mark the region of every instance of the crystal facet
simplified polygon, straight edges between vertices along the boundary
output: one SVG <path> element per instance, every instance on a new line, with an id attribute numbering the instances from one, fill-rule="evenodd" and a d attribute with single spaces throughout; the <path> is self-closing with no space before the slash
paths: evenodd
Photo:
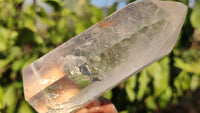
<path id="1" fill-rule="evenodd" d="M 128 5 L 117 11 L 91 27 L 85 31 L 71 39 L 26 67 L 23 71 L 23 77 L 25 98 L 38 112 L 45 113 L 45 112 L 54 113 L 59 112 L 68 113 L 86 105 L 93 100 L 97 98 L 107 91 L 134 74 L 140 71 L 152 63 L 158 60 L 169 53 L 172 49 L 175 43 L 183 25 L 187 11 L 187 7 L 183 4 L 175 2 L 152 0 L 142 0 Z"/>

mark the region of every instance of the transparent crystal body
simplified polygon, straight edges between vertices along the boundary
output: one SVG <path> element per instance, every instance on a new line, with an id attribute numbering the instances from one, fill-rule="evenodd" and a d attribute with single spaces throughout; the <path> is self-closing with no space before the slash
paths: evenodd
<path id="1" fill-rule="evenodd" d="M 172 49 L 175 43 L 183 25 L 187 11 L 187 7 L 183 4 L 175 2 L 152 0 L 142 0 L 128 5 L 102 20 L 85 31 L 71 39 L 26 67 L 23 71 L 23 78 L 25 98 L 31 106 L 32 105 L 39 113 L 61 113 L 59 112 L 67 113 L 72 112 L 77 109 L 86 105 L 103 94 L 106 91 L 112 88 L 121 82 L 145 68 L 145 67 L 158 60 L 169 53 Z"/>

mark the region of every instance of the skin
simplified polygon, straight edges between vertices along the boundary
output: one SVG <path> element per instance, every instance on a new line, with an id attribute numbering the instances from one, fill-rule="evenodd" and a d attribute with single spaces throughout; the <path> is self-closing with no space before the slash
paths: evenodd
<path id="1" fill-rule="evenodd" d="M 75 113 L 118 113 L 114 105 L 108 100 L 102 97 L 100 98 L 97 100 L 96 100 L 88 105 L 84 108 L 82 108 Z"/>

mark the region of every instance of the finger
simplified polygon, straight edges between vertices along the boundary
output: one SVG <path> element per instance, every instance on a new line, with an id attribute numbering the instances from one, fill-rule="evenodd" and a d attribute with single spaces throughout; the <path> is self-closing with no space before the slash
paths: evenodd
<path id="1" fill-rule="evenodd" d="M 106 99 L 101 97 L 100 99 L 99 97 L 100 105 L 101 106 L 95 106 L 95 103 L 94 105 L 93 103 L 94 106 L 90 106 L 89 110 L 88 108 L 89 113 L 118 113 L 115 107 L 110 101 Z"/>
<path id="2" fill-rule="evenodd" d="M 80 109 L 76 112 L 74 113 L 89 113 L 88 109 L 86 108 L 82 108 Z"/>
<path id="3" fill-rule="evenodd" d="M 101 103 L 102 102 L 98 99 L 94 101 L 87 105 L 86 108 L 89 109 L 96 107 L 100 107 Z"/>
<path id="4" fill-rule="evenodd" d="M 99 100 L 96 100 L 94 101 L 89 104 L 88 104 L 86 108 L 82 108 L 75 112 L 76 113 L 89 113 L 88 109 L 92 109 L 90 108 L 96 109 L 93 107 L 99 107 L 101 103 L 100 102 Z"/>

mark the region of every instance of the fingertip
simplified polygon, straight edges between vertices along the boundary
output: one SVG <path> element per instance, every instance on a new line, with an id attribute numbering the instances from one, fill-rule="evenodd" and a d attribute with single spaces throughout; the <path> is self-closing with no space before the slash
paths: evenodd
<path id="1" fill-rule="evenodd" d="M 118 113 L 117 109 L 115 107 L 108 99 L 102 97 L 100 98 L 99 99 L 92 102 L 88 105 L 87 106 L 86 108 L 82 108 L 75 113 Z"/>
<path id="2" fill-rule="evenodd" d="M 87 106 L 86 108 L 89 109 L 95 107 L 99 107 L 101 104 L 100 100 L 96 99 L 98 100 L 96 100 L 92 102 L 88 105 Z"/>
<path id="3" fill-rule="evenodd" d="M 88 109 L 84 108 L 82 108 L 77 111 L 74 113 L 89 113 Z"/>
<path id="4" fill-rule="evenodd" d="M 115 107 L 108 99 L 102 97 L 98 99 L 100 103 L 100 105 L 98 106 L 94 106 L 89 109 L 88 108 L 89 113 L 118 113 L 117 109 Z"/>

